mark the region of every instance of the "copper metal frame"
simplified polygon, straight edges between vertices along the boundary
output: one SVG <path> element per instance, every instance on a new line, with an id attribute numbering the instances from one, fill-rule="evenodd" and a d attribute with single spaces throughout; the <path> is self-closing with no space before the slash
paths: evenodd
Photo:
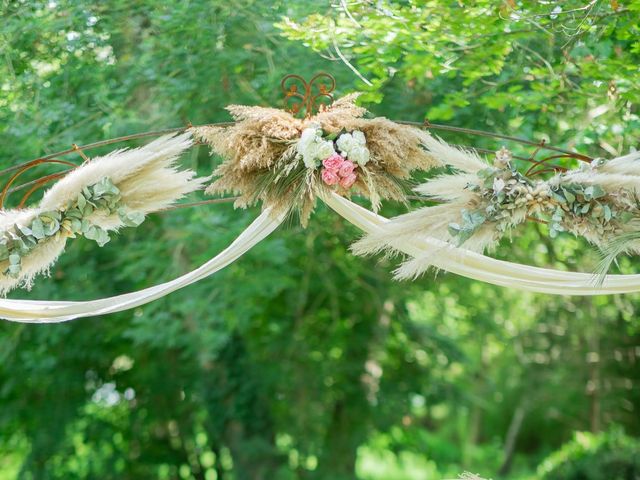
<path id="1" fill-rule="evenodd" d="M 292 74 L 286 75 L 281 81 L 281 88 L 284 94 L 284 109 L 294 115 L 303 112 L 307 118 L 311 116 L 315 113 L 321 111 L 333 101 L 333 96 L 330 94 L 335 90 L 336 84 L 335 78 L 327 73 L 322 72 L 317 74 L 307 83 L 301 75 Z"/>
<path id="2" fill-rule="evenodd" d="M 0 209 L 4 208 L 5 201 L 9 194 L 21 190 L 27 190 L 17 208 L 23 208 L 33 193 L 50 182 L 61 178 L 79 165 L 75 163 L 58 158 L 75 153 L 80 155 L 84 161 L 89 160 L 83 152 L 107 145 L 135 139 L 158 136 L 171 133 L 177 133 L 192 127 L 190 123 L 185 127 L 146 132 L 114 138 L 80 146 L 73 144 L 71 148 L 1 170 L 0 177 L 11 174 L 0 193 Z M 555 160 L 565 158 L 590 163 L 594 158 L 558 147 L 547 145 L 545 141 L 537 142 L 521 138 L 490 132 L 432 123 L 426 120 L 423 122 L 395 121 L 401 124 L 410 125 L 429 130 L 447 131 L 476 136 L 488 137 L 533 147 L 534 151 L 527 157 L 513 155 L 513 158 L 532 163 L 526 173 L 529 177 L 550 173 L 567 171 L 567 168 L 551 163 Z M 281 82 L 281 87 L 284 94 L 284 108 L 295 115 L 304 112 L 305 117 L 310 117 L 315 112 L 322 111 L 328 104 L 323 102 L 332 102 L 336 83 L 334 78 L 326 73 L 318 73 L 308 83 L 299 75 L 291 74 L 284 77 Z M 70 167 L 63 171 L 44 176 L 17 186 L 12 186 L 23 173 L 43 164 L 58 164 Z M 540 159 L 535 158 L 543 150 L 553 153 Z M 481 153 L 492 154 L 496 151 L 474 148 Z M 234 122 L 223 122 L 210 125 L 231 126 Z"/>

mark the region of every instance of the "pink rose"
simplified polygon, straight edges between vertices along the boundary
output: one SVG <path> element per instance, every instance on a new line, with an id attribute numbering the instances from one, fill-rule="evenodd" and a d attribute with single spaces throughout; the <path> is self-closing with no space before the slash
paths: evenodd
<path id="1" fill-rule="evenodd" d="M 356 181 L 357 177 L 355 173 L 352 173 L 340 179 L 340 184 L 343 188 L 347 189 L 351 187 Z"/>
<path id="2" fill-rule="evenodd" d="M 340 154 L 334 153 L 323 161 L 323 166 L 328 170 L 332 171 L 337 172 L 345 160 Z"/>
<path id="3" fill-rule="evenodd" d="M 327 169 L 323 169 L 321 175 L 322 179 L 324 183 L 330 186 L 337 184 L 340 180 L 340 179 L 336 172 L 332 170 Z"/>
<path id="4" fill-rule="evenodd" d="M 346 160 L 341 164 L 339 168 L 338 173 L 340 177 L 346 177 L 352 174 L 354 170 L 356 167 L 354 163 L 350 161 Z"/>

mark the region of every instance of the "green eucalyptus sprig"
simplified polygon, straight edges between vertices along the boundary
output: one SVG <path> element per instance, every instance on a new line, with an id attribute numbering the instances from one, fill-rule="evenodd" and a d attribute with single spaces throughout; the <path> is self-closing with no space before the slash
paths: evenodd
<path id="1" fill-rule="evenodd" d="M 587 236 L 589 240 L 597 244 L 607 242 L 611 236 L 618 235 L 624 231 L 624 225 L 633 219 L 640 217 L 640 204 L 632 205 L 620 202 L 602 187 L 596 183 L 575 183 L 561 175 L 547 181 L 534 180 L 519 172 L 514 168 L 504 152 L 500 151 L 496 156 L 497 160 L 494 165 L 478 171 L 476 181 L 467 185 L 467 189 L 477 194 L 472 209 L 461 209 L 459 222 L 449 224 L 449 233 L 458 245 L 462 245 L 484 226 L 491 226 L 496 241 L 510 228 L 530 217 L 541 215 L 549 219 L 549 236 L 555 238 L 561 231 Z M 589 167 L 592 171 L 603 163 L 598 161 L 594 166 Z"/>
<path id="2" fill-rule="evenodd" d="M 614 227 L 613 221 L 617 220 L 626 223 L 634 215 L 630 212 L 618 210 L 612 203 L 607 201 L 607 192 L 598 185 L 587 185 L 572 183 L 558 185 L 551 188 L 552 196 L 557 204 L 553 212 L 549 226 L 550 237 L 555 238 L 559 232 L 570 230 L 576 219 L 586 220 L 590 226 L 601 233 Z"/>
<path id="3" fill-rule="evenodd" d="M 464 209 L 460 212 L 460 223 L 450 223 L 448 227 L 449 234 L 454 238 L 459 247 L 475 234 L 483 225 L 492 224 L 496 231 L 496 235 L 506 232 L 514 223 L 514 218 L 523 216 L 515 214 L 523 209 L 528 209 L 532 202 L 546 198 L 546 194 L 540 186 L 527 177 L 516 170 L 509 161 L 503 161 L 499 167 L 493 166 L 477 171 L 478 182 L 467 184 L 467 189 L 478 194 L 480 200 L 476 208 L 472 210 Z"/>
<path id="4" fill-rule="evenodd" d="M 108 231 L 91 219 L 98 215 L 102 217 L 117 214 L 123 225 L 133 227 L 140 225 L 145 217 L 143 213 L 129 210 L 123 205 L 120 191 L 113 183 L 110 178 L 106 177 L 94 184 L 84 187 L 75 200 L 69 203 L 65 208 L 55 211 L 42 212 L 35 216 L 28 225 L 15 224 L 13 229 L 6 230 L 0 237 L 0 261 L 8 260 L 9 265 L 4 274 L 16 278 L 21 272 L 23 259 L 31 253 L 38 246 L 52 240 L 57 240 L 62 236 L 74 239 L 77 235 L 82 235 L 89 239 L 97 242 L 101 247 L 111 240 Z"/>

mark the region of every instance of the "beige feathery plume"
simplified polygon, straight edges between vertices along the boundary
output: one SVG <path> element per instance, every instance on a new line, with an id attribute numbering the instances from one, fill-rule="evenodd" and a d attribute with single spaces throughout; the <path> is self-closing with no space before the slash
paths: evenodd
<path id="1" fill-rule="evenodd" d="M 607 173 L 614 173 L 640 176 L 640 151 L 636 151 L 620 157 L 608 161 L 597 167 L 601 171 Z"/>
<path id="2" fill-rule="evenodd" d="M 443 164 L 427 149 L 432 136 L 416 128 L 397 124 L 384 118 L 364 119 L 367 110 L 354 104 L 359 94 L 355 93 L 344 97 L 310 118 L 298 119 L 286 111 L 271 108 L 240 106 L 227 107 L 237 123 L 228 127 L 205 126 L 192 128 L 195 138 L 210 145 L 212 152 L 223 157 L 223 162 L 214 172 L 215 181 L 205 190 L 210 194 L 232 193 L 239 196 L 235 206 L 242 208 L 261 202 L 275 214 L 293 209 L 299 210 L 302 223 L 306 224 L 320 188 L 325 188 L 315 175 L 308 175 L 295 148 L 303 129 L 318 125 L 326 134 L 338 134 L 344 131 L 361 131 L 366 139 L 366 146 L 370 153 L 370 161 L 362 169 L 352 190 L 369 198 L 374 210 L 379 209 L 381 199 L 406 200 L 406 191 L 401 182 L 410 178 L 412 170 L 426 170 Z"/>
<path id="3" fill-rule="evenodd" d="M 461 222 L 461 215 L 464 210 L 470 211 L 476 208 L 481 201 L 479 194 L 467 188 L 469 184 L 477 183 L 478 179 L 476 172 L 490 166 L 474 152 L 462 150 L 451 146 L 442 140 L 426 135 L 422 142 L 428 150 L 429 154 L 443 163 L 454 167 L 462 173 L 456 173 L 438 176 L 418 186 L 414 190 L 418 193 L 434 201 L 446 202 L 440 205 L 424 207 L 397 217 L 387 224 L 384 230 L 364 237 L 352 245 L 351 250 L 357 255 L 370 255 L 379 253 L 387 249 L 394 250 L 393 242 L 397 240 L 412 241 L 422 236 L 426 236 L 451 243 L 452 237 L 449 231 L 449 225 Z M 465 244 L 465 248 L 480 252 L 495 245 L 498 239 L 490 226 L 481 226 Z M 402 265 L 396 272 L 397 278 L 413 278 L 424 272 L 431 264 L 432 255 L 424 258 L 411 260 Z"/>
<path id="4" fill-rule="evenodd" d="M 423 143 L 432 156 L 443 164 L 451 166 L 461 171 L 471 173 L 475 173 L 489 166 L 476 152 L 455 147 L 450 145 L 439 138 L 428 135 L 424 138 Z"/>
<path id="5" fill-rule="evenodd" d="M 50 267 L 64 250 L 66 239 L 62 237 L 58 238 L 54 238 L 34 249 L 31 254 L 22 259 L 22 267 L 19 278 L 14 278 L 3 273 L 9 268 L 9 261 L 7 260 L 0 262 L 0 296 L 4 296 L 9 291 L 20 284 L 30 289 L 34 279 L 38 274 L 47 273 Z M 0 234 L 9 231 L 15 231 L 15 225 L 28 225 L 42 210 L 34 208 L 20 210 L 6 210 L 0 211 Z"/>
<path id="6" fill-rule="evenodd" d="M 552 237 L 560 230 L 582 237 L 602 250 L 604 258 L 602 274 L 620 253 L 640 253 L 640 210 L 638 200 L 640 185 L 640 152 L 636 152 L 608 161 L 596 160 L 592 164 L 558 174 L 547 180 L 527 179 L 515 172 L 509 164 L 502 161 L 491 170 L 485 170 L 491 166 L 473 152 L 455 148 L 438 139 L 429 136 L 423 142 L 430 154 L 456 169 L 458 173 L 438 176 L 417 187 L 415 191 L 426 197 L 444 204 L 419 209 L 392 219 L 383 230 L 367 235 L 352 246 L 352 251 L 359 255 L 377 254 L 383 251 L 394 252 L 397 242 L 411 243 L 426 237 L 450 243 L 455 239 L 467 250 L 481 252 L 493 248 L 508 231 L 532 217 L 542 215 L 549 224 Z M 395 272 L 397 278 L 414 278 L 430 268 L 437 257 L 437 251 L 406 261 Z"/>
<path id="7" fill-rule="evenodd" d="M 473 182 L 477 182 L 478 178 L 475 174 L 461 173 L 462 174 L 444 175 L 437 176 L 424 183 L 417 186 L 414 190 L 415 192 L 430 198 L 434 200 L 450 202 L 469 195 L 468 194 L 467 186 Z"/>
<path id="8" fill-rule="evenodd" d="M 422 141 L 429 155 L 442 164 L 452 166 L 458 172 L 438 176 L 418 186 L 414 190 L 428 199 L 443 203 L 439 205 L 420 208 L 392 219 L 381 231 L 367 235 L 352 245 L 351 250 L 357 255 L 371 255 L 386 251 L 395 252 L 394 242 L 412 242 L 427 237 L 445 242 L 443 248 L 455 243 L 450 231 L 450 226 L 463 224 L 463 212 L 472 212 L 482 206 L 483 200 L 479 192 L 468 187 L 479 182 L 478 172 L 491 166 L 475 152 L 454 147 L 439 139 L 426 134 Z M 482 252 L 495 246 L 500 238 L 493 223 L 489 222 L 476 228 L 471 237 L 465 240 L 463 248 L 476 252 Z M 394 272 L 397 279 L 414 278 L 425 272 L 433 263 L 438 254 L 437 250 L 423 257 L 408 259 Z"/>
<path id="9" fill-rule="evenodd" d="M 46 192 L 37 207 L 25 210 L 9 210 L 0 212 L 0 234 L 15 232 L 16 225 L 27 226 L 39 215 L 45 212 L 62 211 L 75 201 L 84 189 L 107 178 L 119 189 L 121 198 L 120 203 L 127 211 L 147 214 L 164 208 L 189 193 L 201 188 L 208 178 L 195 178 L 194 171 L 177 169 L 176 161 L 181 153 L 192 145 L 191 135 L 185 134 L 164 136 L 140 148 L 120 150 L 90 160 L 67 175 Z M 36 274 L 46 273 L 64 249 L 67 237 L 61 231 L 53 237 L 48 237 L 22 258 L 20 274 L 15 277 L 5 274 L 9 266 L 9 260 L 0 261 L 0 296 L 18 286 L 30 287 Z M 105 230 L 116 230 L 124 225 L 118 214 L 109 215 L 96 211 L 86 219 Z"/>

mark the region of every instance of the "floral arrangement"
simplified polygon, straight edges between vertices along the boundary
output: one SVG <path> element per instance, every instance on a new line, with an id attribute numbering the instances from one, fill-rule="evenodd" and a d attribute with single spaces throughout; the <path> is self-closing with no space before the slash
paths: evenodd
<path id="1" fill-rule="evenodd" d="M 363 169 L 370 159 L 370 153 L 366 146 L 366 139 L 363 133 L 357 130 L 350 133 L 342 133 L 337 136 L 329 136 L 326 140 L 322 135 L 322 130 L 317 126 L 312 126 L 303 131 L 297 145 L 296 150 L 301 157 L 307 169 L 313 171 L 322 166 L 320 173 L 322 181 L 328 186 L 338 185 L 347 190 L 353 186 L 358 178 L 356 170 L 359 167 Z"/>
<path id="2" fill-rule="evenodd" d="M 95 241 L 102 247 L 110 240 L 109 232 L 140 225 L 148 213 L 162 209 L 188 193 L 200 188 L 207 179 L 194 179 L 194 172 L 187 170 L 179 171 L 174 166 L 179 154 L 193 144 L 188 133 L 176 136 L 166 136 L 138 149 L 116 151 L 108 155 L 90 160 L 71 172 L 45 193 L 38 206 L 34 208 L 0 211 L 0 295 L 18 286 L 30 287 L 36 275 L 47 271 L 64 249 L 67 239 L 82 236 Z"/>
<path id="3" fill-rule="evenodd" d="M 635 153 L 609 161 L 599 159 L 582 165 L 578 169 L 557 173 L 548 179 L 531 178 L 521 173 L 514 167 L 510 152 L 504 148 L 497 152 L 493 164 L 488 164 L 474 153 L 454 148 L 437 139 L 431 139 L 426 142 L 431 153 L 455 169 L 452 173 L 436 177 L 417 187 L 416 191 L 428 198 L 443 203 L 414 211 L 392 220 L 384 233 L 366 237 L 355 245 L 354 250 L 360 254 L 369 254 L 388 248 L 389 240 L 425 235 L 474 251 L 480 252 L 493 247 L 518 225 L 528 220 L 536 220 L 548 224 L 549 235 L 555 238 L 561 231 L 583 237 L 604 251 L 604 259 L 599 271 L 604 274 L 618 253 L 627 252 L 640 253 L 640 200 L 637 195 L 637 189 L 640 184 L 640 153 Z M 425 271 L 431 264 L 429 257 L 405 263 L 398 272 L 399 277 L 413 277 Z"/>
<path id="4" fill-rule="evenodd" d="M 17 286 L 30 287 L 36 274 L 46 273 L 64 249 L 67 239 L 83 236 L 104 246 L 118 228 L 140 226 L 147 214 L 159 210 L 210 182 L 205 191 L 210 194 L 229 193 L 239 195 L 234 204 L 242 209 L 262 201 L 264 211 L 229 247 L 195 270 L 163 284 L 114 297 L 82 302 L 52 302 L 33 300 L 0 300 L 0 316 L 18 322 L 55 322 L 125 310 L 145 303 L 221 270 L 267 236 L 295 210 L 305 227 L 318 197 L 340 215 L 367 234 L 351 248 L 358 255 L 382 251 L 401 252 L 411 257 L 395 273 L 400 278 L 417 276 L 433 266 L 482 281 L 536 292 L 587 295 L 640 291 L 640 275 L 603 275 L 620 253 L 640 253 L 640 199 L 636 193 L 640 180 L 640 152 L 607 161 L 601 160 L 543 179 L 518 172 L 508 149 L 499 150 L 491 164 L 472 151 L 455 148 L 417 128 L 380 118 L 364 118 L 368 111 L 356 105 L 357 94 L 349 95 L 327 106 L 317 106 L 318 99 L 331 99 L 332 86 L 320 85 L 316 93 L 313 80 L 305 84 L 304 96 L 291 86 L 286 92 L 285 105 L 292 99 L 300 100 L 308 114 L 304 119 L 282 109 L 233 105 L 227 108 L 236 122 L 188 128 L 183 134 L 165 136 L 139 149 L 121 150 L 85 162 L 52 186 L 34 208 L 0 211 L 0 296 Z M 531 267 L 492 259 L 477 253 L 492 247 L 528 219 L 546 223 L 551 238 L 565 232 L 584 237 L 603 251 L 601 286 L 592 285 L 592 275 Z M 406 202 L 411 173 L 439 167 L 446 172 L 415 188 L 425 199 L 438 203 L 389 220 L 375 213 L 384 199 Z M 192 145 L 192 136 L 223 158 L 210 177 L 196 179 L 193 171 L 176 169 L 177 156 Z M 369 199 L 374 213 L 348 199 L 353 193 Z M 23 165 L 37 165 L 43 158 Z M 464 247 L 444 252 L 447 247 Z M 320 108 L 314 116 L 308 112 Z"/>
<path id="5" fill-rule="evenodd" d="M 320 176 L 325 185 L 330 186 L 338 185 L 346 190 L 350 189 L 358 179 L 356 169 L 360 167 L 364 167 L 369 160 L 370 154 L 366 146 L 366 140 L 363 133 L 357 130 L 351 133 L 343 133 L 337 136 L 329 136 L 325 139 L 319 126 L 312 126 L 303 131 L 296 147 L 297 152 L 309 172 L 315 172 L 320 166 Z"/>
<path id="6" fill-rule="evenodd" d="M 302 224 L 306 224 L 317 197 L 333 192 L 343 195 L 357 193 L 370 199 L 374 211 L 378 209 L 383 198 L 406 202 L 407 182 L 413 170 L 427 170 L 439 164 L 423 147 L 428 134 L 416 128 L 398 124 L 383 118 L 365 119 L 366 110 L 355 105 L 356 94 L 341 98 L 312 117 L 301 119 L 286 111 L 272 108 L 237 106 L 227 107 L 237 123 L 228 127 L 208 126 L 192 128 L 195 138 L 211 146 L 212 152 L 222 156 L 223 161 L 214 173 L 215 180 L 205 191 L 210 194 L 229 193 L 240 195 L 235 206 L 244 208 L 260 201 L 275 212 L 298 210 Z"/>

